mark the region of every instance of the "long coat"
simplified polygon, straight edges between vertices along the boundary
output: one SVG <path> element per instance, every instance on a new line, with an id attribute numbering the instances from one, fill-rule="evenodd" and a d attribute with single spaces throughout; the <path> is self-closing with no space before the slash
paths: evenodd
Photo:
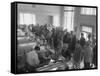
<path id="1" fill-rule="evenodd" d="M 30 66 L 34 66 L 39 65 L 40 61 L 39 62 L 38 53 L 37 55 L 36 50 L 35 52 L 34 50 L 26 54 L 26 61 Z"/>
<path id="2" fill-rule="evenodd" d="M 93 51 L 91 47 L 89 46 L 84 46 L 84 51 L 83 49 L 84 57 L 84 62 L 89 63 L 93 62 L 92 61 L 93 55 Z"/>

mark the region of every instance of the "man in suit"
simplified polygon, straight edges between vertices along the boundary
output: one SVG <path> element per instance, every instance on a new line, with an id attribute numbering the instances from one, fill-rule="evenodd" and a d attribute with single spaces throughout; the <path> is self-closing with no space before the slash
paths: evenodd
<path id="1" fill-rule="evenodd" d="M 85 37 L 84 39 L 84 35 L 85 34 L 81 33 L 80 44 L 83 48 L 86 42 Z"/>

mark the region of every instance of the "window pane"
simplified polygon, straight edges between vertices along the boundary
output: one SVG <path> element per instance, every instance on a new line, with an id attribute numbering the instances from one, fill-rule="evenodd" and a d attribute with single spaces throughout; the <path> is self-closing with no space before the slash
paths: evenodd
<path id="1" fill-rule="evenodd" d="M 64 7 L 64 10 L 74 10 L 74 7 Z"/>
<path id="2" fill-rule="evenodd" d="M 24 24 L 28 25 L 31 24 L 32 24 L 32 15 L 30 14 L 24 14 Z"/>
<path id="3" fill-rule="evenodd" d="M 58 16 L 54 16 L 53 20 L 54 18 L 53 23 L 53 25 L 57 27 L 59 26 L 59 20 Z"/>
<path id="4" fill-rule="evenodd" d="M 73 26 L 74 27 L 73 23 L 74 25 L 74 7 L 67 7 L 63 10 L 68 10 L 64 12 L 64 18 L 65 16 L 64 21 L 64 29 L 68 28 L 66 29 L 69 31 L 73 31 L 74 30 Z"/>
<path id="5" fill-rule="evenodd" d="M 20 13 L 19 18 L 19 24 L 26 24 L 27 25 L 32 24 L 36 24 L 36 16 L 34 14 L 26 13 Z"/>
<path id="6" fill-rule="evenodd" d="M 20 19 L 19 17 L 19 24 L 24 24 L 24 15 L 25 14 L 21 13 L 19 15 Z"/>
<path id="7" fill-rule="evenodd" d="M 92 33 L 92 28 L 90 27 L 82 26 L 82 31 L 83 31 L 87 32 Z"/>
<path id="8" fill-rule="evenodd" d="M 81 14 L 86 15 L 96 15 L 96 8 L 81 8 Z"/>
<path id="9" fill-rule="evenodd" d="M 32 24 L 36 24 L 36 18 L 34 14 L 32 14 Z"/>

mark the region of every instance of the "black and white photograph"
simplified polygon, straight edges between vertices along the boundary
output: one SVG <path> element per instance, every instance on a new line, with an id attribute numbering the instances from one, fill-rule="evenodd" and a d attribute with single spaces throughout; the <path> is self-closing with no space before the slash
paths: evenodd
<path id="1" fill-rule="evenodd" d="M 18 4 L 17 2 L 16 12 L 14 13 L 18 14 L 15 16 L 17 20 L 15 21 L 17 21 L 15 25 L 16 27 L 16 55 L 15 59 L 16 69 L 16 73 L 30 73 L 49 72 L 70 71 L 85 70 L 98 69 L 97 58 L 97 32 L 97 7 L 95 6 L 91 6 L 71 5 L 64 4 L 64 5 L 59 4 L 39 3 L 29 3 L 19 2 Z"/>

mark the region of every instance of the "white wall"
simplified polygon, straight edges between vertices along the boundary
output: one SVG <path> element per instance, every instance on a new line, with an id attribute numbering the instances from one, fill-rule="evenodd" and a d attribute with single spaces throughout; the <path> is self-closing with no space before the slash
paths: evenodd
<path id="1" fill-rule="evenodd" d="M 50 23 L 49 18 L 49 16 L 54 16 L 54 19 L 56 16 L 56 25 L 60 24 L 60 9 L 61 11 L 60 6 L 56 6 L 44 5 L 36 5 L 32 4 L 34 5 L 28 4 L 18 4 L 18 14 L 21 13 L 34 13 L 36 16 L 36 20 L 37 22 L 35 23 L 42 24 Z M 55 23 L 55 18 L 54 21 Z"/>
<path id="2" fill-rule="evenodd" d="M 41 25 L 48 24 L 52 24 L 52 22 L 50 16 L 53 16 L 53 25 L 58 26 L 62 26 L 63 28 L 64 24 L 64 7 L 62 6 L 56 6 L 44 5 L 40 5 L 32 4 L 34 5 L 28 4 L 18 4 L 18 14 L 21 13 L 32 13 L 36 15 L 36 23 L 37 23 Z M 76 27 L 78 27 L 77 34 L 77 38 L 79 38 L 80 32 L 80 25 L 85 24 L 89 25 L 94 26 L 93 31 L 94 35 L 96 32 L 96 17 L 94 16 L 81 15 L 80 12 L 81 8 L 79 7 L 77 7 L 75 8 L 74 27 L 78 26 Z"/>
<path id="3" fill-rule="evenodd" d="M 90 15 L 84 15 L 80 14 L 81 10 L 80 6 L 79 8 L 78 6 L 75 10 L 75 17 L 74 21 L 75 19 L 74 23 L 75 27 L 74 25 L 75 28 L 77 25 L 78 30 L 77 28 L 77 38 L 78 38 L 81 32 L 80 28 L 81 30 L 81 25 L 85 25 L 83 24 L 90 25 L 87 27 L 93 27 L 93 34 L 96 34 L 96 26 L 97 28 L 96 21 L 96 16 Z"/>
<path id="4" fill-rule="evenodd" d="M 89 25 L 91 26 L 89 27 L 93 27 L 93 34 L 96 34 L 96 25 L 97 27 L 96 22 L 96 16 L 91 15 L 93 16 L 87 15 L 88 16 L 84 15 L 81 15 L 79 19 L 80 25 L 84 24 Z"/>

